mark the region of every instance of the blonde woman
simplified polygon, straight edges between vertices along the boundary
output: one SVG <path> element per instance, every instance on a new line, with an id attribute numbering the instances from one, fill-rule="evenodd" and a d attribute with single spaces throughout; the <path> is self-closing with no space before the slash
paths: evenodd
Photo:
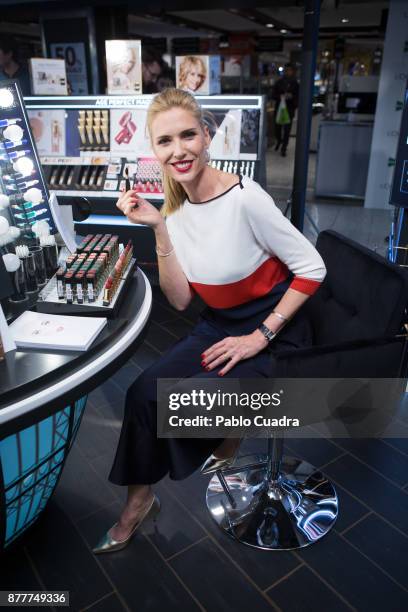
<path id="1" fill-rule="evenodd" d="M 207 75 L 206 67 L 203 60 L 198 56 L 185 56 L 180 64 L 179 71 L 179 88 L 193 94 L 197 92 L 203 84 Z"/>
<path id="2" fill-rule="evenodd" d="M 128 497 L 117 523 L 106 534 L 95 549 L 95 553 L 111 552 L 124 547 L 144 520 L 158 513 L 160 505 L 150 486 L 168 474 L 175 480 L 187 477 L 205 461 L 202 472 L 208 473 L 232 463 L 237 444 L 232 440 L 184 439 L 158 439 L 156 432 L 156 383 L 158 378 L 216 378 L 220 376 L 249 378 L 273 376 L 273 351 L 283 347 L 310 344 L 310 333 L 305 317 L 297 311 L 318 288 L 325 275 L 325 267 L 319 254 L 300 232 L 283 216 L 269 195 L 253 180 L 217 170 L 208 165 L 209 132 L 204 122 L 202 110 L 193 96 L 178 89 L 168 89 L 157 95 L 149 107 L 147 121 L 152 147 L 163 168 L 165 200 L 161 213 L 132 190 L 122 194 L 116 205 L 131 222 L 151 226 L 155 236 L 161 288 L 172 306 L 181 311 L 187 308 L 195 294 L 199 294 L 207 305 L 191 334 L 181 340 L 140 375 L 127 391 L 124 421 L 114 463 L 109 478 L 114 483 L 128 486 Z"/>

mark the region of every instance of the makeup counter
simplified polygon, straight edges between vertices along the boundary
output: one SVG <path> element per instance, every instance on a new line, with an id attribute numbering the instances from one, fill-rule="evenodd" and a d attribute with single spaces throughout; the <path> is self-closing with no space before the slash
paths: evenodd
<path id="1" fill-rule="evenodd" d="M 153 236 L 147 227 L 131 225 L 114 206 L 124 186 L 135 187 L 140 195 L 158 207 L 163 204 L 163 191 L 160 167 L 152 152 L 146 126 L 146 114 L 152 95 L 108 96 L 25 98 L 25 104 L 48 188 L 56 195 L 60 204 L 71 204 L 78 212 L 74 230 L 79 234 L 115 232 L 124 241 L 131 239 L 137 240 L 138 259 L 145 262 L 156 262 Z M 265 99 L 261 96 L 214 96 L 197 96 L 212 138 L 209 150 L 212 165 L 222 170 L 251 177 L 266 187 L 266 151 Z"/>
<path id="2" fill-rule="evenodd" d="M 75 236 L 64 224 L 64 217 L 54 195 L 49 192 L 19 87 L 13 82 L 3 82 L 0 86 L 0 549 L 9 547 L 39 516 L 46 506 L 61 476 L 67 456 L 77 433 L 89 393 L 117 371 L 135 351 L 146 333 L 152 304 L 152 294 L 149 282 L 137 265 L 137 241 L 121 244 L 121 239 L 113 232 L 102 234 L 88 232 L 85 238 Z"/>

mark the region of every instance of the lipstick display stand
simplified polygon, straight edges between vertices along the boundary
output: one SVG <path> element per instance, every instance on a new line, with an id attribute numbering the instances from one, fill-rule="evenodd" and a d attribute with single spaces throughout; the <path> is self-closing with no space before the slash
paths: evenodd
<path id="1" fill-rule="evenodd" d="M 79 304 L 76 302 L 72 303 L 68 303 L 66 299 L 61 300 L 58 296 L 56 275 L 51 279 L 39 294 L 36 309 L 39 312 L 44 312 L 50 314 L 77 314 L 83 316 L 104 316 L 110 318 L 115 317 L 125 296 L 127 288 L 136 270 L 137 264 L 136 259 L 131 259 L 128 267 L 121 277 L 114 296 L 112 300 L 108 306 L 104 305 L 104 291 L 103 287 L 96 297 L 94 302 Z"/>

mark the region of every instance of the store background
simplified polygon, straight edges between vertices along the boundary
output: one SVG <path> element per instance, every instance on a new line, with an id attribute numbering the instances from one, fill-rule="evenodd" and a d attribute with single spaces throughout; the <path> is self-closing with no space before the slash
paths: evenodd
<path id="1" fill-rule="evenodd" d="M 74 610 L 151 609 L 217 609 L 346 610 L 402 610 L 408 606 L 407 572 L 402 561 L 407 555 L 408 447 L 405 440 L 359 444 L 345 441 L 291 442 L 290 450 L 322 468 L 335 481 L 340 497 L 340 520 L 328 538 L 301 553 L 268 553 L 243 548 L 221 536 L 208 515 L 204 503 L 206 480 L 197 475 L 180 484 L 166 480 L 157 487 L 164 509 L 158 531 L 147 527 L 123 553 L 102 560 L 94 558 L 89 549 L 118 513 L 123 493 L 106 480 L 119 433 L 125 389 L 131 380 L 190 329 L 200 307 L 195 305 L 181 315 L 170 307 L 155 286 L 151 331 L 142 346 L 121 370 L 93 394 L 51 507 L 25 539 L 9 552 L 1 580 L 3 589 L 70 589 Z M 313 242 L 316 236 L 310 218 L 320 230 L 334 229 L 385 255 L 393 210 L 388 200 L 404 91 L 408 77 L 408 7 L 405 1 L 382 2 L 322 2 L 314 111 L 309 166 L 305 233 Z M 76 57 L 70 69 L 73 94 L 105 94 L 104 43 L 107 38 L 134 38 L 162 53 L 174 68 L 174 55 L 216 53 L 223 57 L 222 93 L 265 94 L 268 114 L 267 189 L 284 211 L 292 189 L 296 125 L 295 121 L 286 159 L 274 150 L 272 87 L 286 61 L 300 61 L 304 6 L 280 0 L 274 7 L 260 5 L 255 9 L 236 2 L 226 10 L 208 2 L 191 10 L 181 3 L 155 11 L 155 3 L 149 5 L 149 13 L 138 9 L 138 3 L 114 6 L 95 2 L 86 11 L 80 3 L 71 3 L 69 13 L 65 2 L 3 4 L 6 17 L 0 25 L 0 32 L 12 33 L 19 40 L 22 57 L 40 57 L 45 51 L 51 57 Z M 323 116 L 336 117 L 336 76 L 340 88 L 342 75 L 357 78 L 372 77 L 377 83 L 377 114 L 369 113 L 374 129 L 372 149 L 365 153 L 370 160 L 369 183 L 364 199 L 315 198 L 318 123 Z M 359 118 L 352 112 L 343 113 L 351 123 Z M 394 89 L 386 84 L 392 72 Z"/>

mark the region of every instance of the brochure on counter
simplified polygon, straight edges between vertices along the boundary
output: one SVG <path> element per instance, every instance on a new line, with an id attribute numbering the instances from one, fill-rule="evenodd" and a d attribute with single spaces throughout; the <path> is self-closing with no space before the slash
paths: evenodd
<path id="1" fill-rule="evenodd" d="M 30 348 L 63 350 L 86 351 L 105 326 L 108 318 L 93 318 L 76 316 L 56 315 L 26 311 L 10 325 L 10 331 L 18 348 Z"/>

